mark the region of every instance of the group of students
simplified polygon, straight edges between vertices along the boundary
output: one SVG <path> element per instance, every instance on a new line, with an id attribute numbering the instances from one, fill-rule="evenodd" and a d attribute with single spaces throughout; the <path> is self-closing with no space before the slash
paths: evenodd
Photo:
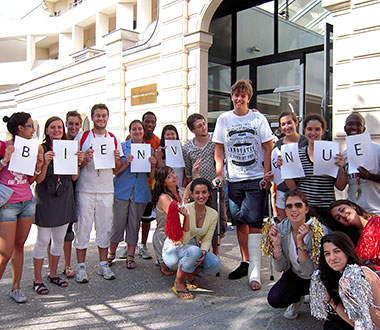
<path id="1" fill-rule="evenodd" d="M 188 180 L 187 191 L 183 196 L 184 168 L 173 169 L 165 165 L 164 145 L 159 149 L 160 139 L 151 134 L 157 144 L 152 150 L 150 173 L 132 173 L 130 165 L 133 159 L 130 146 L 134 143 L 149 143 L 145 131 L 153 132 L 157 118 L 150 112 L 144 114 L 143 121 L 133 120 L 129 126 L 129 137 L 122 144 L 106 127 L 109 116 L 109 111 L 105 104 L 95 104 L 91 110 L 93 129 L 81 133 L 82 117 L 75 111 L 68 112 L 66 120 L 68 130 L 66 135 L 64 122 L 58 117 L 50 117 L 45 124 L 43 142 L 39 147 L 34 176 L 29 176 L 8 170 L 9 162 L 15 149 L 13 144 L 16 136 L 31 139 L 35 132 L 31 115 L 21 112 L 3 118 L 13 139 L 1 143 L 1 161 L 0 184 L 13 190 L 11 197 L 0 209 L 0 279 L 8 262 L 12 258 L 13 285 L 10 297 L 20 304 L 28 300 L 20 289 L 23 258 L 23 247 L 33 221 L 37 226 L 37 238 L 33 252 L 34 276 L 33 289 L 39 294 L 48 294 L 49 290 L 42 280 L 42 267 L 47 250 L 49 262 L 48 281 L 60 287 L 68 287 L 68 281 L 58 275 L 58 263 L 63 250 L 65 258 L 63 273 L 67 278 L 73 278 L 80 283 L 88 282 L 85 260 L 93 223 L 96 230 L 95 242 L 99 252 L 98 274 L 110 281 L 116 277 L 110 268 L 114 261 L 118 244 L 125 239 L 127 245 L 120 257 L 125 257 L 128 270 L 136 268 L 135 256 L 141 220 L 148 218 L 143 224 L 157 217 L 157 226 L 153 239 L 154 250 L 163 275 L 172 275 L 176 271 L 180 279 L 175 281 L 173 291 L 184 300 L 193 298 L 187 287 L 198 287 L 194 279 L 195 274 L 216 274 L 221 266 L 218 258 L 209 251 L 213 241 L 218 212 L 209 207 L 212 191 L 210 182 L 206 179 Z M 78 161 L 78 171 L 76 175 L 54 175 L 54 161 L 53 140 L 76 139 L 80 148 L 76 154 Z M 177 201 L 180 206 L 179 211 L 184 216 L 183 227 L 183 253 L 177 256 L 178 244 L 172 250 L 166 240 L 165 225 L 168 208 L 165 197 Z M 114 157 L 115 169 L 95 169 L 93 158 L 93 138 L 110 137 L 115 143 Z M 169 125 L 163 129 L 163 139 L 178 139 L 178 133 L 174 126 Z M 77 268 L 75 272 L 71 267 L 71 251 L 73 239 L 77 257 Z M 147 234 L 143 232 L 143 245 L 139 251 L 144 258 L 151 258 L 145 245 Z M 192 172 L 199 178 L 200 159 Z M 34 198 L 30 185 L 36 181 Z M 155 181 L 152 204 L 152 182 L 155 177 Z M 194 262 L 187 257 L 192 253 Z M 180 285 L 186 279 L 186 286 Z M 153 205 L 156 215 L 152 214 Z"/>
<path id="2" fill-rule="evenodd" d="M 67 135 L 63 121 L 58 117 L 48 118 L 44 130 L 44 140 L 39 149 L 34 176 L 29 176 L 9 171 L 8 164 L 14 150 L 13 143 L 15 135 L 31 140 L 34 133 L 33 121 L 28 113 L 16 113 L 4 119 L 13 138 L 1 144 L 0 183 L 13 189 L 13 194 L 7 203 L 1 207 L 0 226 L 0 279 L 8 262 L 12 257 L 13 287 L 10 296 L 17 302 L 27 301 L 20 288 L 24 246 L 33 218 L 39 229 L 33 255 L 35 273 L 33 287 L 38 294 L 46 294 L 50 292 L 42 280 L 41 270 L 47 246 L 49 253 L 49 282 L 65 288 L 69 284 L 57 274 L 58 261 L 64 246 L 65 256 L 64 274 L 80 283 L 88 282 L 85 259 L 93 222 L 96 230 L 95 242 L 99 251 L 99 274 L 109 281 L 116 277 L 110 268 L 115 260 L 118 244 L 124 240 L 128 244 L 120 257 L 126 258 L 127 269 L 136 269 L 135 256 L 141 220 L 142 224 L 142 236 L 141 257 L 150 258 L 146 246 L 151 221 L 156 218 L 157 226 L 152 239 L 157 262 L 163 275 L 177 274 L 172 290 L 180 299 L 194 299 L 191 290 L 198 287 L 195 277 L 219 272 L 221 265 L 218 256 L 216 230 L 217 222 L 223 234 L 226 217 L 224 189 L 225 182 L 232 224 L 235 225 L 242 258 L 240 265 L 228 275 L 228 279 L 238 279 L 248 275 L 250 287 L 254 291 L 261 288 L 260 269 L 263 242 L 272 247 L 275 268 L 283 273 L 280 279 L 269 292 L 268 301 L 273 307 L 288 308 L 284 315 L 290 319 L 296 318 L 304 296 L 308 294 L 313 272 L 319 267 L 319 273 L 312 278 L 320 278 L 327 293 L 322 300 L 331 305 L 325 324 L 325 329 L 340 329 L 342 320 L 357 320 L 353 314 L 343 315 L 339 306 L 346 301 L 340 291 L 340 280 L 346 267 L 335 270 L 337 250 L 351 256 L 352 252 L 341 246 L 334 230 L 348 228 L 347 232 L 355 242 L 360 237 L 356 250 L 362 261 L 378 263 L 379 255 L 376 244 L 379 218 L 372 214 L 379 213 L 375 197 L 379 196 L 379 148 L 373 143 L 374 151 L 378 158 L 374 172 L 361 167 L 354 176 L 348 174 L 346 153 L 334 155 L 339 170 L 336 178 L 325 175 L 313 175 L 314 142 L 322 139 L 326 129 L 326 123 L 320 115 L 312 114 L 304 119 L 304 136 L 297 133 L 298 118 L 291 112 L 283 112 L 278 119 L 284 135 L 274 146 L 298 142 L 300 157 L 305 177 L 286 181 L 277 187 L 274 210 L 278 222 L 262 233 L 266 192 L 270 188 L 273 177 L 271 170 L 271 155 L 274 139 L 267 120 L 261 113 L 248 107 L 253 92 L 249 81 L 239 80 L 230 88 L 234 109 L 223 114 L 218 118 L 213 136 L 208 133 L 205 118 L 199 114 L 190 115 L 186 123 L 195 137 L 183 145 L 185 168 L 173 168 L 166 166 L 164 140 L 180 139 L 176 128 L 172 125 L 164 126 L 161 139 L 153 134 L 157 117 L 151 112 L 145 113 L 142 120 L 133 120 L 129 126 L 129 137 L 122 143 L 106 128 L 110 110 L 103 104 L 95 104 L 91 110 L 93 130 L 80 132 L 82 119 L 77 112 L 68 112 L 66 123 L 68 130 Z M 53 171 L 54 153 L 52 149 L 52 140 L 75 139 L 79 143 L 77 175 L 55 175 Z M 109 137 L 115 141 L 115 168 L 98 170 L 94 167 L 92 143 L 94 138 Z M 152 150 L 150 173 L 131 173 L 132 143 L 150 143 Z M 346 120 L 345 130 L 348 136 L 363 133 L 365 129 L 364 117 L 353 112 Z M 178 239 L 169 238 L 171 230 L 168 219 L 174 215 L 182 217 Z M 72 222 L 74 226 L 78 267 L 75 272 L 71 269 L 70 257 L 73 238 Z M 334 187 L 343 190 L 348 183 L 349 201 L 335 201 Z M 336 271 L 333 284 L 332 277 L 323 275 L 328 267 Z M 377 296 L 374 291 L 368 310 L 376 306 Z M 350 257 L 346 263 L 361 266 L 359 259 Z M 30 186 L 35 180 L 36 186 L 34 200 Z M 362 273 L 364 278 L 373 268 L 369 265 Z M 280 168 L 282 160 L 280 156 L 277 162 Z"/>

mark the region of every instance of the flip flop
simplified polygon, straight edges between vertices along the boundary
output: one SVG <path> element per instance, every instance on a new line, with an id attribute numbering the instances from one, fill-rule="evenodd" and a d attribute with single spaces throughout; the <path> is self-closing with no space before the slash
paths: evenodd
<path id="1" fill-rule="evenodd" d="M 199 286 L 197 282 L 196 282 L 194 278 L 192 281 L 187 281 L 187 279 L 185 283 L 188 290 L 196 290 Z"/>
<path id="2" fill-rule="evenodd" d="M 194 299 L 194 297 L 190 291 L 188 290 L 185 291 L 177 290 L 173 285 L 172 289 L 174 292 L 180 299 L 185 300 L 190 300 Z M 192 296 L 190 297 L 184 297 L 180 295 L 182 294 L 189 294 Z"/>

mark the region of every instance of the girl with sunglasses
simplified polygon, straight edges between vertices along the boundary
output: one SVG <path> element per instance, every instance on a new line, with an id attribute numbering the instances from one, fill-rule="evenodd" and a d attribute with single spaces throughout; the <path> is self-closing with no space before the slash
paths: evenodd
<path id="1" fill-rule="evenodd" d="M 13 281 L 12 290 L 10 294 L 11 298 L 18 303 L 23 303 L 27 301 L 26 297 L 20 290 L 20 284 L 23 266 L 24 250 L 24 245 L 29 233 L 35 212 L 35 203 L 30 186 L 30 184 L 34 182 L 36 175 L 40 173 L 43 163 L 43 157 L 39 156 L 36 163 L 35 174 L 31 176 L 14 172 L 8 169 L 9 163 L 15 150 L 13 145 L 16 136 L 31 140 L 35 131 L 30 113 L 21 112 L 17 112 L 10 117 L 4 116 L 3 121 L 7 123 L 8 132 L 12 135 L 12 140 L 1 142 L 0 153 L 0 184 L 4 185 L 14 190 L 9 200 L 1 207 L 0 214 L 0 278 L 1 280 L 8 262 L 12 257 L 12 271 Z"/>
<path id="2" fill-rule="evenodd" d="M 319 241 L 322 236 L 329 231 L 327 227 L 322 226 L 316 219 L 312 219 L 312 225 L 306 222 L 306 218 L 309 208 L 305 194 L 296 190 L 286 192 L 285 199 L 285 207 L 286 217 L 278 226 L 274 224 L 270 227 L 269 238 L 273 245 L 273 252 L 274 266 L 276 271 L 283 272 L 281 277 L 274 285 L 269 292 L 267 298 L 270 305 L 275 308 L 287 308 L 283 316 L 288 319 L 294 319 L 298 317 L 298 312 L 304 299 L 304 296 L 309 294 L 310 279 L 313 272 L 317 267 L 317 259 L 319 251 Z"/>

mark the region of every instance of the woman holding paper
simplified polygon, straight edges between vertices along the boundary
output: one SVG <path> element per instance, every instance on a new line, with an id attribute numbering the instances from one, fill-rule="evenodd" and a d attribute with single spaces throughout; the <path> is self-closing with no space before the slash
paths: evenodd
<path id="1" fill-rule="evenodd" d="M 45 137 L 42 145 L 39 146 L 39 154 L 44 156 L 44 163 L 42 167 L 41 172 L 36 179 L 37 184 L 36 189 L 36 210 L 35 223 L 38 229 L 37 238 L 33 252 L 34 272 L 34 281 L 33 286 L 35 291 L 39 294 L 47 294 L 49 291 L 42 280 L 42 269 L 44 258 L 49 241 L 51 241 L 50 253 L 51 257 L 50 261 L 48 279 L 52 283 L 64 288 L 68 285 L 66 281 L 60 278 L 57 274 L 57 268 L 60 257 L 62 253 L 65 235 L 69 223 L 76 220 L 76 208 L 72 181 L 77 180 L 79 173 L 79 165 L 83 159 L 83 154 L 79 151 L 74 155 L 78 155 L 78 174 L 74 175 L 58 175 L 54 174 L 53 165 L 55 154 L 53 150 L 53 140 L 66 140 L 65 128 L 62 120 L 58 117 L 51 117 L 46 122 L 44 130 Z"/>
<path id="2" fill-rule="evenodd" d="M 329 208 L 330 204 L 335 200 L 335 195 L 334 186 L 340 190 L 344 190 L 346 183 L 346 179 L 343 172 L 344 158 L 342 154 L 335 155 L 335 165 L 339 167 L 337 178 L 326 175 L 314 175 L 314 141 L 321 141 L 326 129 L 326 123 L 322 116 L 318 114 L 311 114 L 306 117 L 304 121 L 304 134 L 308 142 L 308 145 L 299 149 L 299 155 L 305 176 L 294 179 L 286 179 L 285 181 L 290 190 L 298 189 L 306 195 L 309 203 L 311 216 L 316 216 L 324 223 L 331 227 L 332 223 Z M 280 159 L 279 166 L 282 166 L 282 159 Z"/>
<path id="3" fill-rule="evenodd" d="M 155 153 L 155 156 L 158 162 L 157 168 L 166 165 L 166 156 L 165 152 L 166 148 L 165 144 L 165 140 L 179 140 L 179 136 L 176 127 L 170 124 L 164 127 L 162 131 L 160 145 L 158 149 Z M 180 186 L 184 186 L 184 175 L 185 167 L 172 167 L 174 171 L 177 175 L 179 180 Z"/>
<path id="4" fill-rule="evenodd" d="M 281 150 L 281 146 L 285 144 L 294 143 L 298 143 L 298 147 L 301 148 L 308 145 L 308 141 L 306 137 L 297 133 L 297 126 L 299 125 L 299 121 L 294 112 L 290 111 L 285 111 L 280 114 L 279 119 L 279 124 L 282 131 L 284 135 L 281 139 L 276 142 L 274 146 Z M 276 199 L 275 205 L 277 210 L 277 218 L 281 221 L 286 217 L 285 206 L 285 194 L 289 189 L 284 181 L 277 186 Z"/>
<path id="5" fill-rule="evenodd" d="M 308 296 L 311 276 L 313 272 L 317 267 L 319 254 L 320 240 L 329 230 L 321 225 L 316 218 L 306 222 L 306 216 L 309 210 L 307 198 L 301 191 L 294 190 L 286 192 L 285 199 L 285 208 L 287 217 L 278 225 L 273 223 L 268 231 L 264 229 L 263 246 L 271 246 L 273 256 L 275 271 L 283 272 L 281 277 L 274 285 L 269 292 L 267 298 L 270 305 L 275 308 L 284 308 L 288 307 L 283 316 L 288 319 L 294 319 L 298 317 L 298 312 L 306 294 Z"/>
<path id="6" fill-rule="evenodd" d="M 354 242 L 357 242 L 356 251 L 359 257 L 366 263 L 372 263 L 380 266 L 380 217 L 374 214 L 368 212 L 358 205 L 348 200 L 339 200 L 332 203 L 330 208 L 331 213 L 335 220 L 344 226 L 356 229 L 347 233 Z"/>
<path id="7" fill-rule="evenodd" d="M 131 144 L 143 144 L 144 129 L 141 120 L 133 120 L 129 126 L 129 129 L 131 138 L 121 144 L 123 150 L 122 165 L 115 171 L 114 186 L 115 190 L 114 195 L 114 204 L 113 208 L 114 214 L 110 238 L 110 243 L 107 260 L 110 267 L 114 259 L 118 244 L 123 240 L 125 230 L 126 231 L 125 240 L 127 244 L 127 258 L 126 262 L 128 270 L 136 268 L 136 264 L 134 260 L 135 251 L 138 240 L 138 234 L 140 226 L 140 220 L 144 212 L 147 203 L 151 201 L 151 193 L 148 181 L 148 177 L 154 177 L 157 160 L 152 155 L 148 159 L 151 165 L 151 169 L 150 173 L 132 173 L 130 165 L 134 158 L 131 152 Z"/>
<path id="8" fill-rule="evenodd" d="M 12 135 L 12 139 L 8 141 L 0 141 L 0 184 L 5 186 L 13 191 L 9 199 L 5 204 L 1 206 L 0 215 L 0 278 L 1 280 L 8 262 L 12 257 L 12 269 L 13 283 L 10 295 L 17 303 L 22 303 L 28 300 L 20 290 L 20 282 L 22 273 L 24 254 L 24 244 L 28 236 L 35 212 L 35 204 L 30 186 L 35 179 L 36 175 L 31 177 L 27 175 L 10 171 L 8 168 L 14 149 L 15 136 L 31 140 L 35 131 L 32 118 L 29 113 L 19 112 L 9 117 L 3 117 L 3 121 L 7 123 L 8 132 Z M 35 171 L 35 173 L 39 173 L 43 163 L 43 159 L 38 156 Z"/>

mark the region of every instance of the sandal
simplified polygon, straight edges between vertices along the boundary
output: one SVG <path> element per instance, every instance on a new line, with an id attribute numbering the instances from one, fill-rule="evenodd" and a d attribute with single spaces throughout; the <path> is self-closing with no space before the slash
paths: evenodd
<path id="1" fill-rule="evenodd" d="M 75 274 L 75 270 L 74 272 L 70 266 L 66 266 L 63 271 L 63 274 L 68 278 L 74 278 Z"/>
<path id="2" fill-rule="evenodd" d="M 57 276 L 58 277 L 52 277 L 49 275 L 47 275 L 47 279 L 52 283 L 55 284 L 60 287 L 67 287 L 68 285 L 68 283 L 64 280 Z"/>
<path id="3" fill-rule="evenodd" d="M 35 292 L 39 294 L 44 295 L 49 293 L 49 291 L 46 286 L 45 286 L 43 282 L 39 283 L 37 282 L 33 282 L 33 288 Z"/>
<path id="4" fill-rule="evenodd" d="M 107 259 L 107 263 L 109 267 L 111 267 L 113 263 L 113 261 L 115 258 L 115 253 L 112 253 L 108 252 Z"/>
<path id="5" fill-rule="evenodd" d="M 174 292 L 180 299 L 185 300 L 190 300 L 194 299 L 194 297 L 190 291 L 188 290 L 185 291 L 177 290 L 173 285 L 172 289 Z M 183 296 L 186 295 L 185 294 L 189 296 L 187 297 Z"/>
<path id="6" fill-rule="evenodd" d="M 199 286 L 197 282 L 196 282 L 194 278 L 193 280 L 189 281 L 186 280 L 185 283 L 188 290 L 196 290 Z"/>
<path id="7" fill-rule="evenodd" d="M 126 262 L 127 266 L 127 269 L 134 269 L 136 268 L 136 264 L 134 260 L 134 256 L 132 255 L 128 255 L 128 258 Z"/>

